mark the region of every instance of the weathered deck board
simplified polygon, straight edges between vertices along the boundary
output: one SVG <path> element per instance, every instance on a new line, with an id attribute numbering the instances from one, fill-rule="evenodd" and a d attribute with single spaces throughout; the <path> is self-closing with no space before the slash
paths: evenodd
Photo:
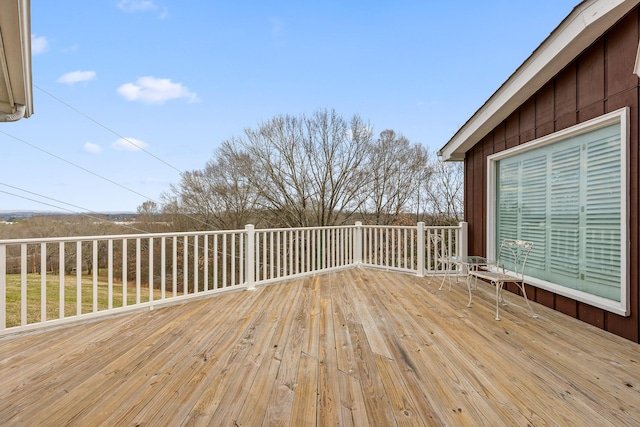
<path id="1" fill-rule="evenodd" d="M 280 363 L 274 386 L 267 405 L 267 410 L 263 421 L 265 425 L 290 425 L 294 400 L 294 390 L 296 383 L 301 355 L 304 353 L 303 346 L 305 338 L 305 332 L 309 327 L 311 306 L 314 295 L 313 284 L 316 278 L 307 278 L 301 284 L 297 282 L 302 289 L 302 293 L 299 299 L 299 304 L 290 308 L 295 314 L 291 331 L 287 343 L 283 345 L 278 355 Z M 287 282 L 286 286 L 291 286 Z"/>
<path id="2" fill-rule="evenodd" d="M 54 425 L 217 425 L 225 426 L 320 425 L 366 426 L 377 425 L 635 425 L 640 417 L 640 346 L 535 304 L 540 319 L 532 319 L 521 297 L 509 294 L 499 322 L 494 321 L 493 289 L 482 284 L 475 294 L 473 308 L 466 308 L 467 292 L 462 281 L 450 290 L 437 291 L 440 281 L 389 272 L 354 269 L 261 287 L 252 292 L 237 292 L 144 313 L 133 314 L 52 330 L 0 339 L 0 424 L 9 426 Z"/>

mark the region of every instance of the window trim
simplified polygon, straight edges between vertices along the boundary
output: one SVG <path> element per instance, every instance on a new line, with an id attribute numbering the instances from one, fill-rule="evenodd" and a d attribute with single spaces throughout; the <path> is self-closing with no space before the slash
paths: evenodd
<path id="1" fill-rule="evenodd" d="M 498 161 L 534 149 L 559 142 L 571 137 L 594 131 L 603 127 L 620 123 L 622 183 L 621 188 L 621 242 L 623 242 L 621 249 L 621 266 L 620 301 L 615 301 L 563 286 L 544 280 L 526 276 L 526 283 L 531 285 L 605 310 L 623 316 L 630 316 L 630 286 L 629 279 L 630 275 L 629 254 L 630 249 L 629 232 L 629 160 L 628 156 L 630 107 L 625 107 L 612 112 L 509 149 L 500 152 L 487 157 L 487 190 L 486 253 L 490 258 L 497 248 L 496 239 L 496 178 Z"/>

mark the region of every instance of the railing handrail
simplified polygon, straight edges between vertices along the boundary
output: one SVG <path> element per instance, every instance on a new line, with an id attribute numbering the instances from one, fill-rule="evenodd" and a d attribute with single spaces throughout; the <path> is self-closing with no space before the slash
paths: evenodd
<path id="1" fill-rule="evenodd" d="M 231 234 L 245 233 L 244 229 L 236 230 L 220 230 L 202 231 L 180 232 L 146 233 L 128 234 L 108 235 L 110 234 L 89 236 L 69 236 L 59 237 L 37 238 L 0 239 L 0 245 L 5 244 L 21 244 L 23 243 L 30 244 L 64 242 L 89 241 L 98 240 L 116 240 L 125 239 L 148 238 L 175 237 L 190 236 L 198 235 Z"/>
<path id="2" fill-rule="evenodd" d="M 199 231 L 148 233 L 101 235 L 62 236 L 58 237 L 32 238 L 0 239 L 0 245 L 5 244 L 32 244 L 62 242 L 91 241 L 96 240 L 115 240 L 124 239 L 151 238 L 191 236 L 197 235 L 197 236 L 221 234 L 236 234 L 245 233 L 246 229 L 236 229 L 234 230 L 221 230 Z M 296 227 L 290 228 L 271 228 L 255 229 L 255 233 L 262 232 L 277 232 L 303 230 L 342 229 L 350 229 L 355 227 L 355 225 L 336 225 L 334 226 Z M 409 228 L 412 226 L 398 226 L 398 228 Z"/>
<path id="3" fill-rule="evenodd" d="M 415 229 L 418 227 L 415 225 L 411 226 L 395 225 L 379 225 L 371 224 L 367 225 L 363 224 L 362 227 L 365 228 L 389 229 Z M 450 226 L 426 226 L 425 224 L 424 228 L 425 230 L 458 229 L 460 228 L 460 225 Z"/>
<path id="4" fill-rule="evenodd" d="M 123 234 L 117 234 L 69 236 L 38 238 L 30 238 L 0 239 L 0 245 L 5 244 L 32 244 L 62 242 L 91 241 L 96 240 L 111 240 L 145 238 L 151 238 L 191 236 L 198 235 L 196 236 L 221 234 L 244 233 L 246 229 L 236 229 L 234 230 L 220 230 L 198 231 L 149 233 Z M 303 230 L 342 229 L 350 229 L 358 226 L 355 225 L 335 225 L 333 226 L 297 227 L 287 228 L 269 228 L 255 229 L 255 233 L 264 232 L 277 232 Z M 361 228 L 392 229 L 416 229 L 418 226 L 407 226 L 362 224 Z M 424 230 L 459 229 L 461 225 L 453 226 L 428 226 L 424 225 Z"/>

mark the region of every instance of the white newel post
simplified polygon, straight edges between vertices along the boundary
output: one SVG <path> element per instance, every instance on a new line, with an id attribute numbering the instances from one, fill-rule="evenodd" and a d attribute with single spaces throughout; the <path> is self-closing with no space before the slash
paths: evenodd
<path id="1" fill-rule="evenodd" d="M 358 221 L 355 224 L 355 232 L 354 259 L 356 267 L 361 266 L 362 262 L 363 249 L 362 244 L 362 222 Z"/>
<path id="2" fill-rule="evenodd" d="M 248 224 L 245 226 L 246 242 L 245 251 L 246 269 L 245 273 L 246 281 L 246 286 L 247 290 L 255 290 L 255 226 L 252 224 Z"/>
<path id="3" fill-rule="evenodd" d="M 458 256 L 463 258 L 468 256 L 468 222 L 459 222 L 460 229 L 459 242 L 457 242 Z M 466 268 L 463 263 L 461 274 L 467 274 Z"/>
<path id="4" fill-rule="evenodd" d="M 425 235 L 424 222 L 418 222 L 417 225 L 417 277 L 424 277 L 425 261 L 425 253 L 426 249 L 425 242 Z"/>

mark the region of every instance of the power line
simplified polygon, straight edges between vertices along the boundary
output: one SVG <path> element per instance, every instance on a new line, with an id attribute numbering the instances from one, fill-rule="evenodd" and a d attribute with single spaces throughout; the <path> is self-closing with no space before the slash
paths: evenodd
<path id="1" fill-rule="evenodd" d="M 85 211 L 92 212 L 90 209 L 87 209 L 83 207 L 66 202 L 56 199 L 37 193 L 27 190 L 8 184 L 4 183 L 0 183 L 0 185 L 30 194 L 43 198 L 50 200 L 80 209 Z"/>
<path id="2" fill-rule="evenodd" d="M 86 168 L 63 158 L 44 149 L 28 142 L 22 139 L 12 135 L 0 130 L 0 132 L 6 136 L 16 140 L 24 144 L 53 157 L 68 164 L 73 166 L 85 172 L 95 176 L 130 192 L 142 197 L 148 200 L 151 200 L 157 203 L 154 199 L 136 191 L 118 183 Z"/>
<path id="3" fill-rule="evenodd" d="M 38 203 L 47 206 L 75 214 L 83 216 L 102 222 L 112 223 L 113 224 L 147 234 L 150 232 L 125 224 L 117 224 L 112 221 L 85 213 L 76 211 L 39 200 L 2 190 L 0 192 L 9 195 Z M 2 183 L 0 184 L 9 187 L 31 194 L 71 206 L 83 209 L 83 208 L 61 201 L 16 187 Z M 98 214 L 98 213 L 90 211 L 91 213 Z"/>
<path id="4" fill-rule="evenodd" d="M 79 114 L 111 133 L 124 140 L 136 148 L 144 152 L 152 157 L 168 166 L 181 174 L 183 173 L 183 171 L 164 160 L 145 149 L 117 132 L 81 111 L 62 100 L 49 92 L 43 89 L 36 85 L 32 85 L 52 98 Z"/>
<path id="5" fill-rule="evenodd" d="M 40 147 L 39 147 L 24 140 L 1 130 L 0 129 L 0 134 L 4 134 L 6 136 L 22 143 L 32 148 L 42 152 L 79 169 L 85 172 L 95 176 L 112 184 L 146 199 L 154 202 L 159 205 L 161 205 L 161 203 L 153 198 L 136 191 L 114 181 L 75 163 L 65 159 Z M 182 212 L 176 212 L 179 214 L 204 225 L 208 225 L 205 221 Z M 60 203 L 68 204 L 65 201 Z M 40 196 L 46 198 L 46 196 Z"/>
<path id="6" fill-rule="evenodd" d="M 160 205 L 160 202 L 150 197 L 114 181 L 73 162 L 50 152 L 38 146 L 1 130 L 0 133 L 16 140 L 34 149 L 42 152 L 48 155 L 90 174 L 108 182 L 109 183 L 135 194 Z M 177 212 L 178 214 L 204 225 L 208 226 L 207 222 L 183 212 Z M 71 206 L 76 206 L 62 201 L 55 200 L 61 203 Z M 36 193 L 31 193 L 48 199 L 49 197 L 40 195 Z M 3 191 L 3 193 L 14 195 L 14 194 Z M 31 192 L 24 190 L 20 190 L 29 193 Z M 23 199 L 32 200 L 24 197 L 22 197 Z M 74 212 L 67 209 L 63 209 L 67 211 Z"/>
<path id="7" fill-rule="evenodd" d="M 134 190 L 93 171 L 75 163 L 15 136 L 1 130 L 0 133 L 57 159 L 105 181 L 109 183 L 160 205 L 163 204 L 153 198 Z M 185 173 L 181 170 L 131 141 L 117 132 L 101 123 L 47 91 L 36 85 L 33 86 L 62 104 L 86 118 L 92 122 L 121 138 L 150 156 L 180 173 L 181 176 Z M 208 226 L 207 222 L 183 212 L 176 212 L 181 215 L 203 225 Z M 10 187 L 64 204 L 82 209 L 83 208 L 61 201 L 14 187 Z M 35 201 L 41 203 L 41 202 L 3 191 L 3 193 L 9 194 L 29 200 Z M 78 213 L 67 209 L 61 208 L 69 212 Z"/>

